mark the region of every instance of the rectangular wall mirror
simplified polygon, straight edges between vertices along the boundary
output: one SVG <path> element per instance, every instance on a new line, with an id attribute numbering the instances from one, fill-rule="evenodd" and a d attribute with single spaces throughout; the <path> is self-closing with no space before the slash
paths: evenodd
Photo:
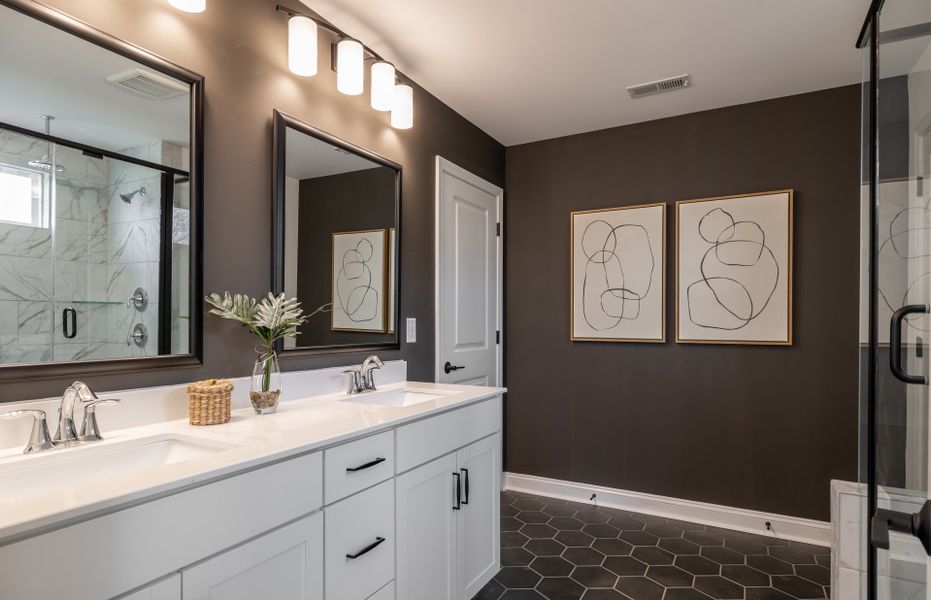
<path id="1" fill-rule="evenodd" d="M 201 198 L 201 78 L 53 10 L 27 0 L 0 0 L 0 377 L 24 376 L 42 365 L 44 374 L 125 369 L 127 360 L 150 366 L 196 363 L 200 353 L 200 305 L 199 235 Z"/>
<path id="2" fill-rule="evenodd" d="M 285 340 L 284 352 L 326 352 L 397 347 L 398 281 L 399 216 L 401 168 L 395 163 L 329 135 L 276 111 L 274 117 L 274 214 L 273 285 L 276 293 L 282 292 L 301 301 L 305 314 L 313 315 L 300 329 L 297 338 Z"/>

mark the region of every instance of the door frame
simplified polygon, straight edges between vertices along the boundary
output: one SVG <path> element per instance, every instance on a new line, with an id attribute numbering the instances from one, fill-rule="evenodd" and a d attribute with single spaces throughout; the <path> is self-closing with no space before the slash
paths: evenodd
<path id="1" fill-rule="evenodd" d="M 440 314 L 439 307 L 440 285 L 440 206 L 444 174 L 461 180 L 496 197 L 497 222 L 501 232 L 496 239 L 497 271 L 496 320 L 497 329 L 500 333 L 500 341 L 496 346 L 496 357 L 497 379 L 493 384 L 498 387 L 502 387 L 504 379 L 504 346 L 505 342 L 504 323 L 504 237 L 506 229 L 504 225 L 504 193 L 503 189 L 462 168 L 437 154 L 436 159 L 435 194 L 434 213 L 435 211 L 434 259 L 435 264 L 434 277 L 434 381 L 438 381 L 440 374 Z"/>

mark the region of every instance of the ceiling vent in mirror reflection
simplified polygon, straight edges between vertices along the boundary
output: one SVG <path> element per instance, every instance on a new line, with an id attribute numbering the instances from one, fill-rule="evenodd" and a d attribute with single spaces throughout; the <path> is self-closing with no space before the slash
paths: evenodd
<path id="1" fill-rule="evenodd" d="M 162 100 L 172 98 L 189 92 L 187 86 L 171 79 L 152 72 L 140 69 L 132 69 L 107 77 L 107 81 L 116 86 L 142 96 L 156 100 Z"/>
<path id="2" fill-rule="evenodd" d="M 631 86 L 626 88 L 631 97 L 635 99 L 640 97 L 649 96 L 661 93 L 679 90 L 688 87 L 691 83 L 689 74 L 673 77 L 647 83 Z"/>

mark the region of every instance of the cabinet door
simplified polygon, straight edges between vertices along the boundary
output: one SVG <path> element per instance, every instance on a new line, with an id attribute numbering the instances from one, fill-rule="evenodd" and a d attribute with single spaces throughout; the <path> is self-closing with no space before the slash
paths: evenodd
<path id="1" fill-rule="evenodd" d="M 318 512 L 293 524 L 274 531 L 188 569 L 182 571 L 183 600 L 254 600 L 258 598 L 273 598 L 277 600 L 323 600 L 323 522 L 322 513 Z"/>
<path id="2" fill-rule="evenodd" d="M 121 597 L 121 600 L 181 600 L 181 577 L 180 573 L 176 573 L 168 577 L 126 596 Z"/>
<path id="3" fill-rule="evenodd" d="M 459 576 L 458 595 L 459 600 L 471 600 L 500 569 L 500 494 L 501 475 L 500 446 L 500 435 L 496 434 L 479 441 L 458 451 L 458 463 L 462 479 L 462 507 L 458 514 L 458 572 Z"/>
<path id="4" fill-rule="evenodd" d="M 456 479 L 458 472 L 455 454 L 450 454 L 399 476 L 396 482 L 397 600 L 457 600 L 461 596 L 456 593 Z"/>

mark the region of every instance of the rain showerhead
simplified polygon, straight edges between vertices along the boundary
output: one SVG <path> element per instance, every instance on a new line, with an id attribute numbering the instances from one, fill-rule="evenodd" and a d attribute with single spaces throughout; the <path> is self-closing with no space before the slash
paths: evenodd
<path id="1" fill-rule="evenodd" d="M 47 172 L 52 172 L 61 173 L 65 170 L 63 166 L 58 165 L 54 165 L 50 159 L 50 154 L 51 142 L 47 142 L 47 152 L 39 159 L 31 160 L 27 163 L 30 167 L 40 169 Z M 46 136 L 50 136 L 50 126 L 51 122 L 56 117 L 49 115 L 42 115 L 42 117 L 45 122 L 45 132 Z"/>
<path id="2" fill-rule="evenodd" d="M 138 189 L 128 193 L 120 194 L 120 197 L 125 203 L 130 204 L 136 195 L 143 197 L 145 197 L 146 193 L 146 187 L 141 187 Z"/>

